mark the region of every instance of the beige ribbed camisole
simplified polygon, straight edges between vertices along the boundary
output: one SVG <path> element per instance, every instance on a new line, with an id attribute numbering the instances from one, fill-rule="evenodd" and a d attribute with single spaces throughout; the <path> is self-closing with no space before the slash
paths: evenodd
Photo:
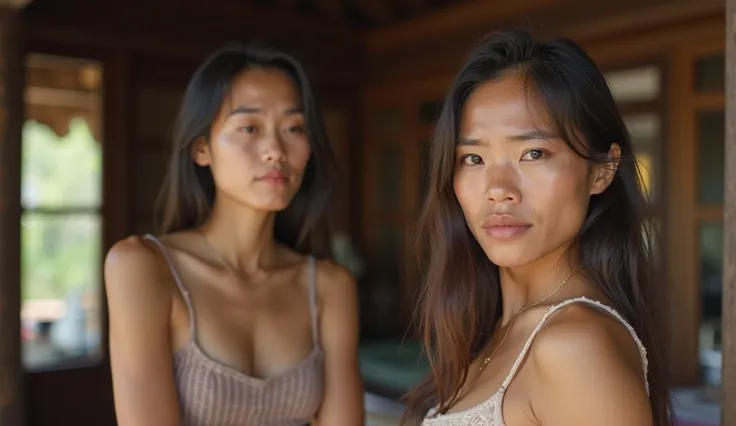
<path id="1" fill-rule="evenodd" d="M 319 343 L 316 286 L 316 266 L 314 257 L 309 257 L 309 298 L 313 344 L 313 350 L 299 363 L 280 375 L 264 379 L 250 376 L 216 361 L 206 354 L 197 341 L 195 312 L 191 298 L 177 271 L 165 246 L 154 235 L 143 236 L 155 243 L 160 249 L 187 306 L 190 320 L 190 339 L 174 356 L 174 371 L 182 420 L 182 424 L 188 426 L 302 426 L 308 424 L 320 407 L 323 395 L 323 353 Z"/>

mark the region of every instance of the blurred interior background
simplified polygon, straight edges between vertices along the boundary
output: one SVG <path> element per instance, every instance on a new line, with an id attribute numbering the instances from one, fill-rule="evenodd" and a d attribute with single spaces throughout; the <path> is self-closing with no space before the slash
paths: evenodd
<path id="1" fill-rule="evenodd" d="M 0 225 L 0 363 L 11 383 L 10 399 L 0 391 L 1 425 L 115 425 L 107 352 L 106 313 L 101 270 L 103 255 L 113 242 L 132 233 L 153 232 L 153 203 L 162 180 L 172 121 L 190 74 L 207 54 L 227 41 L 259 40 L 288 50 L 305 62 L 322 101 L 326 123 L 345 177 L 333 218 L 338 231 L 334 243 L 338 258 L 359 278 L 361 310 L 361 369 L 365 381 L 369 425 L 395 425 L 402 408 L 397 398 L 429 371 L 411 326 L 412 307 L 421 275 L 413 251 L 414 226 L 426 191 L 426 147 L 441 101 L 454 74 L 472 43 L 486 32 L 509 27 L 533 28 L 541 36 L 569 36 L 583 45 L 604 71 L 632 134 L 663 241 L 656 247 L 663 260 L 661 300 L 669 309 L 666 333 L 679 425 L 718 425 L 722 400 L 722 292 L 724 280 L 724 234 L 726 67 L 726 4 L 734 0 L 516 0 L 512 2 L 473 0 L 0 0 Z M 736 370 L 730 369 L 730 384 L 736 387 Z"/>

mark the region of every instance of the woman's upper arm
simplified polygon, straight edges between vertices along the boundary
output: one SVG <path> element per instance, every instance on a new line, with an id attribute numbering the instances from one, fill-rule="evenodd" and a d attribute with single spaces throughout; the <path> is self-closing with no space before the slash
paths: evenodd
<path id="1" fill-rule="evenodd" d="M 653 422 L 650 404 L 644 382 L 641 358 L 631 336 L 619 323 L 615 325 L 618 330 L 591 319 L 590 321 L 563 322 L 545 328 L 536 339 L 533 351 L 534 365 L 538 380 L 532 404 L 535 413 L 544 426 L 580 426 L 594 424 L 604 426 L 610 425 L 651 426 Z"/>
<path id="2" fill-rule="evenodd" d="M 360 376 L 358 358 L 358 315 L 357 288 L 354 278 L 344 269 L 336 265 L 323 263 L 318 279 L 320 283 L 320 294 L 323 305 L 320 323 L 321 341 L 325 355 L 325 390 L 323 403 L 319 412 L 316 424 L 322 426 L 362 425 L 364 420 L 362 382 Z"/>
<path id="3" fill-rule="evenodd" d="M 109 315 L 110 356 L 117 418 L 119 426 L 179 426 L 178 405 L 173 373 L 170 334 L 171 293 L 165 284 L 168 279 L 154 251 L 143 243 L 139 237 L 130 237 L 113 245 L 106 258 L 104 269 Z"/>

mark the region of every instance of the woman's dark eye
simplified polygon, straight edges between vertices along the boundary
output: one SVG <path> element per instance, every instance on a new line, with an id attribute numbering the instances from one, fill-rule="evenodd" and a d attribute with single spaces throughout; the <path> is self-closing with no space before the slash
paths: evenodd
<path id="1" fill-rule="evenodd" d="M 532 161 L 536 160 L 540 160 L 546 156 L 546 152 L 544 150 L 538 149 L 533 149 L 528 151 L 522 156 L 522 160 Z"/>
<path id="2" fill-rule="evenodd" d="M 481 164 L 482 164 L 482 158 L 479 156 L 475 154 L 471 154 L 464 156 L 462 159 L 463 164 L 470 166 Z"/>

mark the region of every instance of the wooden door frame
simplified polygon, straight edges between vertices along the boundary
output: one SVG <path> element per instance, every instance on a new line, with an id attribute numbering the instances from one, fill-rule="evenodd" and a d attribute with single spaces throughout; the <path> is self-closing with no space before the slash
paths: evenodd
<path id="1" fill-rule="evenodd" d="M 22 47 L 24 42 L 22 14 L 19 10 L 3 4 L 0 8 L 0 87 L 2 91 L 0 110 L 0 267 L 4 279 L 0 284 L 0 425 L 20 426 L 26 422 L 25 397 L 26 386 L 21 357 L 20 283 L 21 279 L 20 262 L 20 250 L 21 184 L 21 145 L 24 116 L 23 88 L 25 84 Z"/>
<path id="2" fill-rule="evenodd" d="M 696 41 L 688 40 L 673 51 L 671 59 L 672 78 L 670 82 L 669 104 L 671 109 L 669 129 L 671 146 L 668 151 L 672 154 L 668 176 L 669 184 L 667 209 L 671 217 L 668 228 L 671 235 L 678 238 L 671 238 L 667 247 L 671 257 L 669 272 L 673 289 L 672 296 L 673 313 L 670 317 L 670 339 L 678 344 L 671 346 L 673 380 L 678 385 L 700 385 L 699 346 L 699 329 L 701 321 L 698 230 L 699 223 L 703 220 L 716 220 L 723 217 L 723 208 L 704 208 L 699 206 L 698 193 L 698 145 L 697 112 L 706 109 L 723 108 L 725 93 L 716 91 L 712 93 L 698 93 L 695 88 L 695 66 L 697 58 L 724 52 L 724 38 L 711 36 Z"/>
<path id="3" fill-rule="evenodd" d="M 724 265 L 723 288 L 723 315 L 722 319 L 723 347 L 722 406 L 722 426 L 736 426 L 736 404 L 732 404 L 736 397 L 736 261 L 736 193 L 736 0 L 726 0 L 726 97 L 726 128 L 725 153 L 726 170 L 725 178 L 724 221 Z"/>
<path id="4" fill-rule="evenodd" d="M 103 189 L 102 194 L 101 263 L 105 254 L 114 242 L 126 236 L 129 230 L 128 152 L 129 106 L 129 54 L 121 50 L 55 42 L 44 39 L 33 38 L 33 32 L 29 32 L 29 37 L 22 55 L 37 53 L 99 61 L 103 67 L 101 125 L 103 160 L 102 169 Z M 72 369 L 42 372 L 26 372 L 26 415 L 29 426 L 48 424 L 52 420 L 59 424 L 59 420 L 72 422 L 72 418 L 66 420 L 65 416 L 78 412 L 99 425 L 115 425 L 108 351 L 107 303 L 103 285 L 100 290 L 101 339 L 102 359 L 97 365 Z M 64 389 L 79 382 L 97 384 L 104 393 L 94 393 L 94 397 L 100 399 L 91 401 L 80 401 L 74 398 L 75 392 L 70 393 L 57 402 L 46 402 L 45 398 L 51 397 L 49 391 Z M 99 283 L 103 282 L 102 272 Z"/>

